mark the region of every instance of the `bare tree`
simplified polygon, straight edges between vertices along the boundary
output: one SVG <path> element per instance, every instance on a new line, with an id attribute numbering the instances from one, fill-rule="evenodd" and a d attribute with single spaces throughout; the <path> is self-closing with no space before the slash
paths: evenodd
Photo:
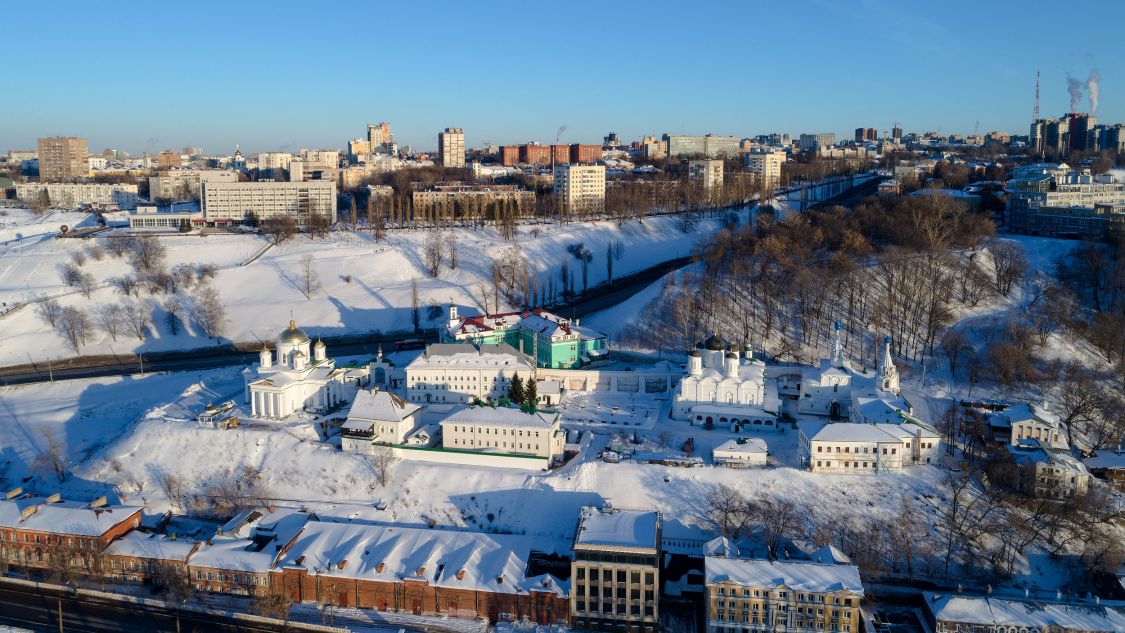
<path id="1" fill-rule="evenodd" d="M 268 217 L 260 223 L 260 232 L 275 244 L 279 244 L 293 237 L 298 233 L 299 227 L 296 219 L 290 216 Z"/>
<path id="2" fill-rule="evenodd" d="M 1098 418 L 1103 394 L 1092 371 L 1077 362 L 1069 362 L 1063 368 L 1058 388 L 1059 419 L 1066 430 L 1068 443 L 1073 447 L 1075 430 L 1089 425 Z"/>
<path id="3" fill-rule="evenodd" d="M 311 299 L 311 295 L 321 289 L 321 282 L 317 272 L 315 258 L 310 254 L 306 254 L 301 261 L 300 278 L 301 290 L 305 295 L 307 300 Z"/>
<path id="4" fill-rule="evenodd" d="M 739 492 L 730 486 L 720 484 L 712 488 L 707 498 L 705 509 L 708 520 L 720 531 L 722 535 L 736 540 L 751 521 L 751 509 L 749 501 Z"/>
<path id="5" fill-rule="evenodd" d="M 94 318 L 105 332 L 110 336 L 113 342 L 117 342 L 117 335 L 121 329 L 125 324 L 120 308 L 117 304 L 103 304 L 96 306 L 93 311 Z"/>
<path id="6" fill-rule="evenodd" d="M 130 275 L 122 275 L 124 276 L 111 278 L 108 281 L 111 286 L 126 296 L 134 295 L 139 297 L 140 287 L 140 283 L 137 277 Z"/>
<path id="7" fill-rule="evenodd" d="M 394 450 L 390 445 L 375 445 L 373 454 L 370 459 L 373 473 L 379 486 L 384 487 L 391 481 L 393 468 L 398 459 L 394 454 Z"/>
<path id="8" fill-rule="evenodd" d="M 68 287 L 77 287 L 81 285 L 83 272 L 75 263 L 65 263 L 59 265 L 57 268 L 61 281 Z"/>
<path id="9" fill-rule="evenodd" d="M 45 298 L 36 303 L 36 312 L 38 316 L 49 324 L 52 328 L 56 328 L 58 319 L 62 308 L 56 299 L 52 298 Z"/>
<path id="10" fill-rule="evenodd" d="M 131 254 L 133 267 L 140 273 L 149 272 L 163 268 L 166 255 L 166 249 L 160 239 L 155 237 L 149 238 L 133 236 L 129 238 L 129 250 Z"/>
<path id="11" fill-rule="evenodd" d="M 146 328 L 150 321 L 150 313 L 147 304 L 141 302 L 127 301 L 122 304 L 120 311 L 121 317 L 129 331 L 139 340 L 143 340 Z"/>
<path id="12" fill-rule="evenodd" d="M 218 293 L 211 285 L 201 284 L 194 292 L 188 307 L 188 312 L 192 318 L 208 337 L 219 337 L 224 329 L 225 309 Z"/>
<path id="13" fill-rule="evenodd" d="M 969 345 L 968 340 L 964 333 L 960 330 L 949 330 L 942 338 L 939 347 L 946 357 L 949 364 L 951 376 L 956 376 L 956 370 L 958 365 L 958 361 L 964 354 Z"/>
<path id="14" fill-rule="evenodd" d="M 44 444 L 38 458 L 39 464 L 42 469 L 50 472 L 57 478 L 60 483 L 65 482 L 68 477 L 68 470 L 66 461 L 65 448 L 63 444 L 52 430 L 47 429 L 42 432 L 42 437 Z"/>
<path id="15" fill-rule="evenodd" d="M 162 307 L 165 311 L 165 321 L 171 335 L 176 336 L 179 332 L 179 330 L 182 325 L 184 310 L 183 302 L 179 296 L 172 296 L 165 300 Z"/>
<path id="16" fill-rule="evenodd" d="M 443 246 L 440 231 L 433 230 L 428 233 L 423 245 L 423 256 L 424 264 L 430 276 L 437 278 L 441 272 Z"/>
<path id="17" fill-rule="evenodd" d="M 1012 287 L 1026 276 L 1028 268 L 1028 262 L 1022 248 L 1014 242 L 997 240 L 990 244 L 988 248 L 993 260 L 994 277 L 997 289 L 1001 295 L 1006 296 L 1010 293 Z"/>
<path id="18" fill-rule="evenodd" d="M 451 230 L 448 233 L 446 239 L 446 248 L 447 262 L 451 270 L 456 270 L 458 266 L 459 258 L 457 238 L 455 232 Z"/>
<path id="19" fill-rule="evenodd" d="M 752 521 L 761 533 L 766 545 L 768 554 L 771 560 L 776 560 L 778 556 L 778 550 L 784 538 L 797 538 L 803 526 L 802 518 L 798 507 L 793 501 L 779 497 L 767 497 L 752 505 Z"/>
<path id="20" fill-rule="evenodd" d="M 86 343 L 86 339 L 90 334 L 92 329 L 89 317 L 85 311 L 79 308 L 71 306 L 61 308 L 58 316 L 56 330 L 69 344 L 75 353 L 79 352 L 80 347 Z"/>
<path id="21" fill-rule="evenodd" d="M 420 312 L 418 288 L 416 279 L 411 279 L 411 315 L 414 332 L 419 332 L 421 328 L 420 318 L 421 318 Z"/>

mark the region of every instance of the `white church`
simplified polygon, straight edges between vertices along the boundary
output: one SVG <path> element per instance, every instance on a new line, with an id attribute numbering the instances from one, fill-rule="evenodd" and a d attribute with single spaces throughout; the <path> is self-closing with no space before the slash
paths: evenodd
<path id="1" fill-rule="evenodd" d="M 671 415 L 674 419 L 690 420 L 694 423 L 728 426 L 736 430 L 771 430 L 776 428 L 778 405 L 776 382 L 766 379 L 765 364 L 754 357 L 748 345 L 742 355 L 715 334 L 705 341 L 699 343 L 689 354 L 686 373 L 681 380 L 672 406 Z"/>
<path id="2" fill-rule="evenodd" d="M 327 358 L 325 345 L 319 338 L 314 345 L 306 333 L 291 320 L 288 328 L 279 334 L 276 341 L 276 358 L 266 343 L 260 352 L 259 363 L 246 368 L 243 372 L 245 388 L 245 402 L 251 405 L 251 417 L 281 420 L 298 411 L 321 412 L 349 400 L 355 389 L 345 381 L 347 370 L 336 368 L 333 360 Z"/>

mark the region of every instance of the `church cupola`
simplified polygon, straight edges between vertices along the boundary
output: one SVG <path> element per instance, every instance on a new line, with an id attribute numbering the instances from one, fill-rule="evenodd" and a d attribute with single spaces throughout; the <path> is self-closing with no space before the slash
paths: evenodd
<path id="1" fill-rule="evenodd" d="M 888 336 L 884 338 L 884 349 L 877 374 L 877 380 L 878 388 L 884 391 L 888 391 L 898 395 L 900 391 L 899 376 L 893 359 L 892 348 L 892 338 Z"/>
<path id="2" fill-rule="evenodd" d="M 754 360 L 754 355 L 752 346 L 749 342 L 744 346 L 743 354 L 744 364 L 751 364 Z"/>
<path id="3" fill-rule="evenodd" d="M 314 360 L 318 363 L 326 361 L 326 346 L 318 335 L 318 339 L 314 346 Z"/>
<path id="4" fill-rule="evenodd" d="M 739 375 L 739 356 L 732 346 L 725 355 L 725 376 L 728 378 L 737 378 Z"/>
<path id="5" fill-rule="evenodd" d="M 451 330 L 457 327 L 460 323 L 457 306 L 451 303 L 449 307 L 449 317 L 448 321 L 447 328 Z"/>
<path id="6" fill-rule="evenodd" d="M 693 376 L 701 376 L 702 372 L 702 355 L 699 349 L 693 349 L 688 356 L 688 373 Z"/>
<path id="7" fill-rule="evenodd" d="M 831 362 L 834 367 L 841 367 L 843 362 L 843 348 L 841 336 L 841 332 L 843 328 L 843 324 L 837 320 L 834 324 L 834 329 L 833 346 Z"/>
<path id="8" fill-rule="evenodd" d="M 301 350 L 297 350 L 293 353 L 292 368 L 297 371 L 301 371 L 306 368 L 307 356 Z"/>
<path id="9" fill-rule="evenodd" d="M 272 355 L 268 345 L 264 345 L 260 351 L 259 356 L 260 368 L 267 369 L 272 367 Z"/>

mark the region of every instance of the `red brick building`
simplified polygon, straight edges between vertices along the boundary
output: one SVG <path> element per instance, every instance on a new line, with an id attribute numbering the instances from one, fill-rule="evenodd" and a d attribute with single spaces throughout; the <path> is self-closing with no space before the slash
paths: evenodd
<path id="1" fill-rule="evenodd" d="M 523 145 L 519 147 L 519 162 L 527 164 L 532 164 L 549 165 L 551 161 L 551 149 L 549 146 L 537 145 Z"/>
<path id="2" fill-rule="evenodd" d="M 568 587 L 549 574 L 528 577 L 528 562 L 534 540 L 530 537 L 327 522 L 310 522 L 278 561 L 272 573 L 272 587 L 295 601 L 384 610 L 397 610 L 420 614 L 436 614 L 457 617 L 483 617 L 492 621 L 530 619 L 543 624 L 566 622 L 569 616 Z"/>
<path id="3" fill-rule="evenodd" d="M 44 569 L 51 567 L 52 561 L 58 555 L 69 557 L 72 567 L 78 565 L 78 571 L 88 573 L 94 570 L 96 556 L 112 542 L 140 524 L 141 507 L 109 504 L 104 496 L 90 503 L 62 500 L 58 494 L 42 497 L 34 497 L 17 488 L 7 493 L 7 498 L 0 502 L 0 556 L 13 565 Z"/>
<path id="4" fill-rule="evenodd" d="M 569 148 L 569 162 L 582 164 L 587 163 L 594 163 L 602 158 L 602 147 L 597 145 L 592 145 L 572 144 Z"/>
<path id="5" fill-rule="evenodd" d="M 520 159 L 520 146 L 500 146 L 499 153 L 501 161 L 504 166 L 511 166 L 516 164 Z"/>

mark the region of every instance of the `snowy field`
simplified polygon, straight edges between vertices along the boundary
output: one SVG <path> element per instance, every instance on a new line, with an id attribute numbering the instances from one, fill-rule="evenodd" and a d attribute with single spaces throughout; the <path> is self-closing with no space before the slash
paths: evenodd
<path id="1" fill-rule="evenodd" d="M 454 271 L 445 266 L 437 278 L 429 277 L 422 257 L 426 231 L 391 231 L 386 241 L 376 244 L 367 233 L 338 232 L 323 240 L 300 236 L 273 248 L 243 266 L 269 243 L 256 235 L 168 235 L 158 238 L 166 245 L 168 268 L 181 263 L 212 263 L 220 269 L 213 283 L 226 306 L 225 339 L 243 343 L 272 338 L 293 318 L 312 335 L 337 335 L 375 331 L 400 331 L 412 328 L 411 281 L 417 281 L 423 325 L 433 324 L 445 315 L 435 316 L 428 308 L 453 302 L 472 312 L 479 310 L 484 289 L 491 289 L 490 261 L 512 243 L 518 244 L 543 288 L 552 280 L 558 287 L 564 261 L 570 266 L 576 289 L 582 289 L 580 264 L 566 251 L 569 245 L 581 242 L 594 256 L 587 271 L 590 287 L 607 279 L 607 245 L 621 243 L 623 247 L 612 263 L 615 277 L 643 270 L 663 261 L 689 255 L 696 243 L 722 228 L 719 219 L 704 220 L 688 235 L 678 229 L 676 218 L 662 217 L 622 223 L 610 222 L 523 226 L 514 242 L 504 242 L 491 230 L 456 229 L 459 265 Z M 46 236 L 0 245 L 0 303 L 13 304 L 44 296 L 62 296 L 59 302 L 87 308 L 123 300 L 117 292 L 107 286 L 94 291 L 90 300 L 62 285 L 57 267 L 70 261 L 73 253 L 108 238 L 56 239 Z M 0 317 L 0 364 L 9 365 L 73 356 L 65 341 L 42 322 L 31 306 Z M 83 355 L 131 354 L 211 345 L 215 342 L 190 328 L 174 336 L 164 327 L 162 310 L 153 306 L 153 323 L 144 342 L 120 334 L 116 343 L 98 328 L 82 351 Z M 128 262 L 108 256 L 98 260 L 87 259 L 82 267 L 100 282 L 131 272 Z M 0 229 L 15 232 L 55 231 L 62 220 L 73 221 L 81 218 L 38 218 L 24 212 L 10 211 L 17 228 Z M 302 259 L 311 254 L 322 288 L 307 299 L 300 288 Z"/>

